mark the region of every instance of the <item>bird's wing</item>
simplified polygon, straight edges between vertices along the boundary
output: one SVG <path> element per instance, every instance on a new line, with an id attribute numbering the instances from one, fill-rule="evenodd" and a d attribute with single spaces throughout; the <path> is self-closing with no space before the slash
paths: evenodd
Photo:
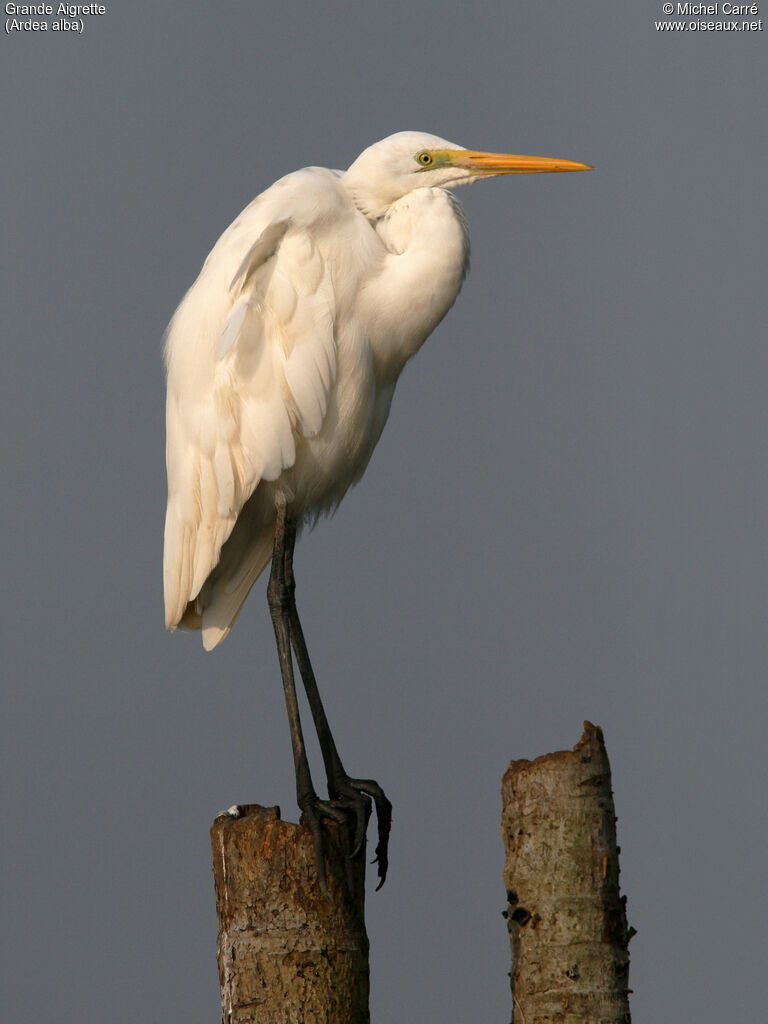
<path id="1" fill-rule="evenodd" d="M 243 507 L 261 480 L 273 481 L 294 462 L 297 438 L 320 431 L 336 369 L 334 290 L 330 274 L 305 217 L 275 215 L 274 203 L 255 201 L 222 236 L 170 324 L 166 342 L 168 373 L 167 422 L 168 504 L 165 531 L 164 578 L 167 627 L 175 628 L 211 573 Z"/>

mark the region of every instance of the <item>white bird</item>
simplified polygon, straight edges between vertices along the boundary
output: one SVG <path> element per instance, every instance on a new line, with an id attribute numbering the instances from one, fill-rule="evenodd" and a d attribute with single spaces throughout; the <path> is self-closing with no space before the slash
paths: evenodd
<path id="1" fill-rule="evenodd" d="M 281 178 L 252 202 L 220 237 L 173 317 L 166 335 L 168 500 L 165 530 L 164 575 L 166 626 L 201 629 L 204 648 L 211 650 L 227 636 L 253 584 L 272 558 L 268 595 L 276 634 L 294 748 L 298 800 L 314 835 L 321 887 L 326 888 L 319 818 L 355 813 L 355 851 L 362 845 L 371 795 L 376 801 L 379 824 L 378 863 L 382 883 L 386 870 L 390 807 L 380 788 L 371 781 L 350 779 L 342 768 L 317 691 L 293 598 L 292 555 L 297 529 L 335 507 L 364 472 L 387 419 L 395 386 L 405 365 L 453 305 L 468 269 L 469 237 L 461 206 L 447 188 L 500 174 L 587 170 L 590 166 L 570 161 L 472 151 L 429 134 L 402 131 L 367 148 L 345 172 L 310 166 Z M 328 775 L 329 801 L 319 801 L 310 779 L 296 703 L 291 644 L 307 690 Z"/>

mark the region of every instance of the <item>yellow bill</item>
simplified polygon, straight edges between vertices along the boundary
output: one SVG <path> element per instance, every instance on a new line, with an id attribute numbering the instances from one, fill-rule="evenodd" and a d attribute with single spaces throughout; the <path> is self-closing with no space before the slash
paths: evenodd
<path id="1" fill-rule="evenodd" d="M 452 151 L 452 160 L 456 165 L 464 167 L 479 175 L 486 176 L 505 174 L 545 173 L 575 171 L 586 171 L 594 168 L 589 164 L 562 159 L 528 155 L 502 154 L 468 150 Z"/>

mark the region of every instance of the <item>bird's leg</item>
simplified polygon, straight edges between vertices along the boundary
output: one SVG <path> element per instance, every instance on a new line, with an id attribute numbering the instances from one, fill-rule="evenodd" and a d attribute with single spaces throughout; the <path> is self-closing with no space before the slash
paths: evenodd
<path id="1" fill-rule="evenodd" d="M 296 537 L 296 525 L 290 522 L 286 527 L 284 573 L 289 599 L 289 615 L 290 638 L 313 717 L 326 771 L 329 796 L 336 806 L 352 811 L 355 815 L 355 832 L 352 856 L 356 855 L 362 847 L 370 811 L 370 797 L 375 802 L 378 828 L 378 839 L 375 855 L 380 880 L 377 889 L 385 882 L 388 865 L 388 842 L 391 825 L 392 805 L 375 780 L 350 778 L 345 771 L 328 723 L 310 660 L 295 600 L 295 583 L 293 573 L 293 555 Z"/>
<path id="2" fill-rule="evenodd" d="M 288 520 L 285 503 L 278 503 L 274 547 L 271 572 L 267 590 L 270 612 L 275 632 L 290 729 L 296 777 L 297 801 L 311 829 L 317 864 L 319 885 L 324 894 L 329 898 L 320 821 L 323 816 L 344 822 L 344 814 L 330 803 L 319 800 L 313 786 L 302 732 L 292 663 L 290 609 L 293 602 L 293 580 L 286 580 L 285 573 L 286 528 Z"/>

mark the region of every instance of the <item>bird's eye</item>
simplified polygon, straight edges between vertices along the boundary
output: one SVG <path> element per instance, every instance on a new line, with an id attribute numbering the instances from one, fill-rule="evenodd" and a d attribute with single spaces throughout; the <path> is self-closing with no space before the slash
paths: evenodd
<path id="1" fill-rule="evenodd" d="M 433 163 L 433 159 L 432 155 L 428 152 L 425 151 L 418 154 L 416 159 L 421 165 L 425 167 L 429 166 Z"/>

